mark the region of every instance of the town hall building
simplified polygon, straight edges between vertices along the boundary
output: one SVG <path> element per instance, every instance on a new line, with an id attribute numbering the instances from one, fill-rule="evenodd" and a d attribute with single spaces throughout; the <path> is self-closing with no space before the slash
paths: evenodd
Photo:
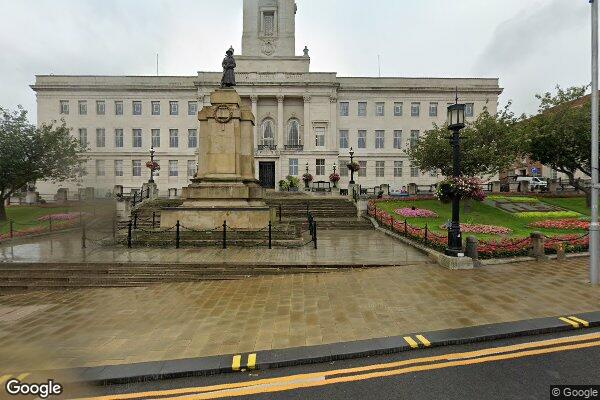
<path id="1" fill-rule="evenodd" d="M 454 102 L 456 87 L 465 106 L 467 119 L 473 119 L 486 108 L 496 113 L 501 90 L 497 78 L 359 77 L 341 77 L 331 72 L 311 72 L 308 47 L 298 56 L 295 51 L 295 16 L 298 10 L 295 0 L 243 0 L 243 32 L 241 53 L 236 49 L 236 87 L 245 107 L 252 110 L 257 122 L 254 127 L 256 176 L 264 187 L 276 189 L 279 180 L 291 175 L 300 178 L 308 169 L 316 181 L 328 180 L 335 167 L 341 176 L 340 187 L 346 188 L 350 177 L 346 167 L 351 147 L 361 168 L 354 180 L 365 188 L 388 183 L 392 189 L 414 183 L 424 185 L 438 182 L 437 171 L 421 171 L 412 166 L 404 150 L 436 124 L 445 123 L 447 105 Z M 152 147 L 161 170 L 154 176 L 161 194 L 187 185 L 196 172 L 199 137 L 197 114 L 202 107 L 209 104 L 209 94 L 219 86 L 223 71 L 202 72 L 188 76 L 141 76 L 37 75 L 32 89 L 36 92 L 38 124 L 64 119 L 74 135 L 88 147 L 87 175 L 82 178 L 79 188 L 94 187 L 98 195 L 110 194 L 117 185 L 127 190 L 138 188 L 149 179 L 150 170 L 145 167 Z M 38 182 L 39 193 L 54 193 L 61 187 L 77 192 L 78 187 L 73 183 L 54 184 Z"/>

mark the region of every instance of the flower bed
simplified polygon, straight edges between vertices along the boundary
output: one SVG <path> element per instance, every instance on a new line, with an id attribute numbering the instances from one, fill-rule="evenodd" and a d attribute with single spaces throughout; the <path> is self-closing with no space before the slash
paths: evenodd
<path id="1" fill-rule="evenodd" d="M 521 203 L 536 203 L 540 201 L 539 199 L 534 197 L 520 196 L 511 196 L 493 195 L 489 195 L 488 199 L 496 201 L 506 202 Z"/>
<path id="2" fill-rule="evenodd" d="M 512 214 L 519 218 L 575 218 L 583 216 L 575 211 L 529 211 L 527 212 L 519 212 Z"/>
<path id="3" fill-rule="evenodd" d="M 467 233 L 490 234 L 495 234 L 499 235 L 508 234 L 512 233 L 512 229 L 506 227 L 491 225 L 476 224 L 460 223 L 461 231 Z M 447 226 L 445 224 L 440 226 L 441 229 L 447 229 Z"/>
<path id="4" fill-rule="evenodd" d="M 395 213 L 404 217 L 417 218 L 437 218 L 438 214 L 430 210 L 426 209 L 414 208 L 416 209 L 408 208 L 394 209 Z"/>
<path id="5" fill-rule="evenodd" d="M 574 230 L 585 230 L 589 229 L 590 223 L 589 221 L 574 219 L 558 219 L 556 220 L 545 220 L 533 222 L 527 225 L 530 227 L 539 228 L 551 229 Z"/>

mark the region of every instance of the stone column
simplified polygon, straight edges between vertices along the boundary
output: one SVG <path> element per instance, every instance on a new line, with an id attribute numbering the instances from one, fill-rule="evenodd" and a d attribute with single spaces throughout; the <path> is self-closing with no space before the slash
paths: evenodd
<path id="1" fill-rule="evenodd" d="M 530 235 L 532 242 L 531 255 L 537 259 L 538 261 L 542 260 L 546 260 L 548 258 L 545 254 L 544 241 L 544 235 L 540 232 L 532 232 Z"/>
<path id="2" fill-rule="evenodd" d="M 277 135 L 277 148 L 283 151 L 285 142 L 284 141 L 284 123 L 283 119 L 284 119 L 283 109 L 284 95 L 277 95 L 278 113 L 278 117 L 277 124 L 278 122 Z"/>
<path id="3" fill-rule="evenodd" d="M 332 150 L 337 148 L 336 144 L 337 140 L 337 102 L 338 100 L 336 96 L 332 95 L 330 98 L 330 134 L 326 144 L 327 150 Z"/>
<path id="4" fill-rule="evenodd" d="M 310 108 L 311 95 L 303 95 L 304 103 L 304 119 L 303 136 L 303 140 L 304 150 L 312 149 L 311 134 Z"/>
<path id="5" fill-rule="evenodd" d="M 492 184 L 492 193 L 500 193 L 501 191 L 501 182 L 499 181 L 493 181 Z"/>
<path id="6" fill-rule="evenodd" d="M 258 96 L 256 95 L 251 95 L 250 97 L 252 104 L 252 112 L 254 116 L 255 120 L 255 124 L 253 128 L 254 142 L 254 147 L 257 148 L 258 146 L 259 141 L 258 136 L 258 127 L 259 123 L 258 119 L 257 108 Z"/>

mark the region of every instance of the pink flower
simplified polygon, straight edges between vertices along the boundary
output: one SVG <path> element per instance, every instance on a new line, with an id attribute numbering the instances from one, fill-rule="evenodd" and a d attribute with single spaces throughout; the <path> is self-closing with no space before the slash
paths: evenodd
<path id="1" fill-rule="evenodd" d="M 414 208 L 414 210 L 411 208 L 402 208 L 394 210 L 395 213 L 404 217 L 417 218 L 434 218 L 438 216 L 435 212 L 425 209 Z"/>

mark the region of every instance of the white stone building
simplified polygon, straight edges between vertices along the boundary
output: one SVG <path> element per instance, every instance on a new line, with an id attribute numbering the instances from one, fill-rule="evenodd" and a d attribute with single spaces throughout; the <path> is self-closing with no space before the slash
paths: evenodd
<path id="1" fill-rule="evenodd" d="M 255 136 L 257 178 L 267 187 L 276 187 L 278 181 L 289 175 L 301 177 L 307 168 L 316 180 L 327 180 L 335 165 L 342 176 L 341 187 L 346 187 L 349 180 L 347 167 L 350 147 L 355 150 L 355 158 L 362 166 L 354 181 L 366 188 L 385 183 L 396 189 L 411 183 L 428 184 L 438 181 L 435 172 L 415 170 L 402 150 L 436 123 L 441 124 L 446 120 L 446 105 L 453 102 L 457 86 L 461 102 L 467 103 L 467 116 L 472 119 L 486 107 L 495 113 L 501 89 L 496 78 L 390 78 L 340 77 L 335 73 L 309 72 L 310 59 L 306 47 L 302 56 L 295 55 L 295 21 L 296 5 L 293 0 L 244 0 L 244 22 L 241 55 L 236 55 L 237 91 L 256 117 Z M 115 185 L 122 185 L 124 189 L 140 187 L 149 177 L 149 171 L 145 166 L 152 145 L 162 170 L 155 179 L 162 194 L 170 188 L 182 188 L 195 173 L 198 132 L 197 111 L 209 101 L 209 95 L 219 84 L 222 73 L 218 70 L 185 77 L 161 76 L 76 76 L 38 75 L 32 88 L 37 94 L 38 123 L 64 118 L 76 136 L 87 142 L 89 149 L 88 173 L 82 183 L 82 187 L 95 187 L 100 195 L 112 191 Z M 45 194 L 54 193 L 60 187 L 76 190 L 73 184 L 54 185 L 39 182 L 38 191 Z"/>

